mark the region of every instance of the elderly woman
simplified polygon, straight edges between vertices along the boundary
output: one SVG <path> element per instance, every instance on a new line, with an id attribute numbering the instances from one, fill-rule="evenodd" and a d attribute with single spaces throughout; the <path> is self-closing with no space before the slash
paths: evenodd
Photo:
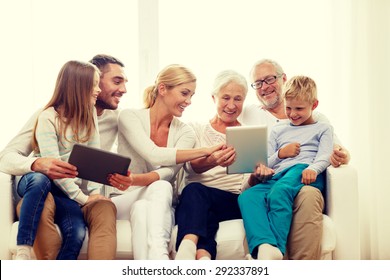
<path id="1" fill-rule="evenodd" d="M 242 190 L 243 183 L 248 179 L 242 174 L 226 175 L 226 167 L 233 163 L 235 159 L 235 152 L 234 147 L 226 147 L 214 152 L 209 156 L 190 161 L 184 166 L 187 174 L 187 184 L 181 194 L 175 214 L 178 227 L 178 233 L 176 245 L 177 252 L 176 259 L 216 259 L 216 245 L 215 236 L 221 221 L 236 219 L 240 219 L 241 215 L 237 199 Z M 242 110 L 247 91 L 247 83 L 245 78 L 238 73 L 229 70 L 222 72 L 216 77 L 212 93 L 212 97 L 216 107 L 216 115 L 206 124 L 192 124 L 196 134 L 196 147 L 212 146 L 226 142 L 225 132 L 228 126 L 241 126 L 237 119 Z"/>

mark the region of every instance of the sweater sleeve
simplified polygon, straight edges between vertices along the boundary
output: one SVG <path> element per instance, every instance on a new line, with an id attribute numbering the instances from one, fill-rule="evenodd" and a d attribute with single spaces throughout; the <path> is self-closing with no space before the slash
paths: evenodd
<path id="1" fill-rule="evenodd" d="M 317 172 L 317 174 L 319 174 L 323 172 L 330 164 L 330 157 L 332 153 L 333 149 L 333 132 L 331 126 L 324 123 L 321 125 L 326 128 L 320 130 L 318 137 L 319 138 L 318 143 L 318 150 L 315 158 L 313 162 L 307 167 Z"/>
<path id="2" fill-rule="evenodd" d="M 33 114 L 24 126 L 20 131 L 7 145 L 0 154 L 0 171 L 6 173 L 14 175 L 20 175 L 20 176 L 32 171 L 31 168 L 32 165 L 37 158 L 35 157 L 29 157 L 32 151 L 32 135 L 34 126 L 36 122 L 38 116 L 41 110 L 39 110 Z"/>
<path id="3" fill-rule="evenodd" d="M 314 119 L 318 122 L 327 124 L 327 125 L 331 126 L 332 130 L 332 135 L 333 133 L 332 139 L 333 137 L 333 143 L 336 144 L 343 146 L 340 140 L 334 132 L 329 120 L 325 115 L 317 111 L 314 111 L 313 114 Z"/>
<path id="4" fill-rule="evenodd" d="M 174 144 L 174 148 L 181 149 L 190 149 L 194 148 L 195 142 L 195 134 L 192 128 L 188 125 L 176 122 L 172 125 L 175 125 L 175 130 L 178 135 L 177 139 Z M 170 166 L 163 166 L 155 171 L 160 175 L 160 179 L 170 181 L 175 177 L 180 169 L 184 164 L 175 164 Z"/>
<path id="5" fill-rule="evenodd" d="M 100 135 L 99 130 L 97 117 L 96 113 L 96 109 L 94 109 L 94 120 L 96 127 L 96 129 L 91 138 L 88 142 L 88 146 L 90 146 L 96 148 L 101 148 L 100 141 Z M 87 186 L 88 193 L 91 195 L 96 194 L 101 194 L 101 191 L 103 186 L 104 185 L 99 183 L 91 181 L 88 181 Z"/>
<path id="6" fill-rule="evenodd" d="M 45 110 L 39 115 L 36 131 L 36 136 L 40 152 L 40 156 L 45 157 L 52 157 L 56 158 L 61 159 L 60 150 L 59 145 L 63 145 L 57 135 L 56 121 L 56 117 L 49 111 Z M 76 183 L 76 178 L 66 178 L 62 179 L 55 179 L 54 182 L 68 197 L 74 200 L 80 204 L 84 205 L 88 199 L 88 196 L 84 194 Z"/>
<path id="7" fill-rule="evenodd" d="M 282 161 L 283 160 L 279 158 L 278 153 L 280 147 L 278 147 L 277 140 L 277 134 L 276 127 L 274 127 L 271 131 L 268 141 L 268 161 L 267 166 L 270 168 L 274 168 L 275 165 Z"/>
<path id="8" fill-rule="evenodd" d="M 150 139 L 150 135 L 147 135 L 146 131 L 142 124 L 146 122 L 145 118 L 141 118 L 137 115 L 135 110 L 129 109 L 125 109 L 120 112 L 118 120 L 118 129 L 128 143 L 131 143 L 131 145 L 138 154 L 148 162 L 153 165 L 169 166 L 176 164 L 176 148 L 159 147 Z"/>

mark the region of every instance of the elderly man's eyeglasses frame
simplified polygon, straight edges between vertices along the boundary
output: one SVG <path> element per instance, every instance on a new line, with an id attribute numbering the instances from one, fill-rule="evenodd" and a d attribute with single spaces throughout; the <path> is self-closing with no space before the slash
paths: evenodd
<path id="1" fill-rule="evenodd" d="M 281 77 L 283 75 L 279 75 L 275 76 L 270 76 L 262 80 L 258 80 L 251 84 L 251 87 L 256 90 L 259 89 L 261 89 L 263 85 L 263 83 L 267 83 L 265 84 L 270 85 L 276 82 L 277 78 Z"/>

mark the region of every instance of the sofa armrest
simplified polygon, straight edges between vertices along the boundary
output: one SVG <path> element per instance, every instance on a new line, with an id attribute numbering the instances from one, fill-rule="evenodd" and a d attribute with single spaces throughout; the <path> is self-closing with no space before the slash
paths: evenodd
<path id="1" fill-rule="evenodd" d="M 10 253 L 8 248 L 10 235 L 12 224 L 14 221 L 14 209 L 13 205 L 12 192 L 13 176 L 0 172 L 0 203 L 1 207 L 0 216 L 0 229 L 1 227 L 0 236 L 0 259 L 5 260 L 10 258 Z"/>
<path id="2" fill-rule="evenodd" d="M 330 167 L 327 168 L 326 210 L 327 214 L 333 221 L 336 229 L 336 248 L 333 254 L 333 259 L 342 259 L 353 260 L 360 259 L 360 237 L 359 214 L 358 182 L 356 169 L 350 165 L 344 165 L 338 168 Z"/>

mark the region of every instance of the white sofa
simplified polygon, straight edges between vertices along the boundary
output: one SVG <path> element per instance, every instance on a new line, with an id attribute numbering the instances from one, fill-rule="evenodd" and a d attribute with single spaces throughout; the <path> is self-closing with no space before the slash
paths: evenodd
<path id="1" fill-rule="evenodd" d="M 322 259 L 360 259 L 359 211 L 358 202 L 358 193 L 357 174 L 355 169 L 351 166 L 343 166 L 339 168 L 328 167 L 327 174 L 326 216 L 324 213 L 324 231 L 322 245 Z M 16 238 L 18 223 L 15 219 L 13 201 L 12 196 L 13 180 L 12 176 L 0 172 L 0 199 L 1 203 L 0 220 L 1 227 L 0 236 L 0 259 L 12 259 L 16 249 Z M 245 237 L 245 233 L 242 220 L 234 220 L 220 223 L 220 228 L 216 237 L 218 247 L 217 259 L 245 259 L 248 254 Z M 117 259 L 133 259 L 131 239 L 131 230 L 130 223 L 125 220 L 117 220 Z M 79 258 L 85 260 L 86 256 L 88 238 L 86 236 Z M 173 230 L 170 247 L 173 257 L 175 254 L 174 246 L 177 229 L 176 226 Z"/>

